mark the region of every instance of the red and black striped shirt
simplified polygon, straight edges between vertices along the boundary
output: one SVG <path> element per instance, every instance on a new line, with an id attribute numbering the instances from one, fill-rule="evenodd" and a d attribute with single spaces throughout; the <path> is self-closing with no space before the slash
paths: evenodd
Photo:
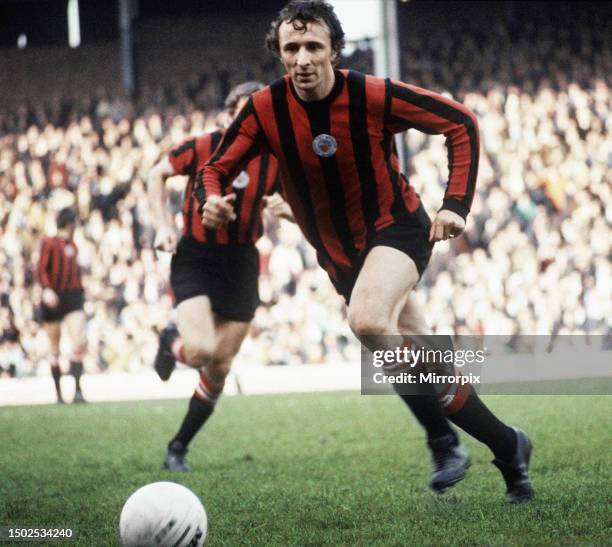
<path id="1" fill-rule="evenodd" d="M 81 272 L 78 263 L 78 253 L 77 248 L 73 241 L 70 241 L 58 236 L 44 238 L 41 244 L 40 253 L 37 269 L 38 280 L 44 288 L 50 288 L 57 292 L 72 290 L 83 290 L 81 279 Z"/>
<path id="2" fill-rule="evenodd" d="M 235 203 L 236 220 L 220 230 L 203 229 L 199 203 L 193 194 L 197 174 L 211 156 L 222 138 L 224 132 L 219 130 L 196 138 L 189 138 L 170 151 L 169 160 L 176 173 L 189 176 L 183 203 L 183 226 L 182 233 L 184 237 L 191 237 L 203 243 L 226 244 L 242 244 L 256 241 L 261 235 L 263 230 L 261 216 L 264 196 L 280 191 L 278 180 L 278 165 L 276 159 L 268 153 L 252 159 L 243 171 L 233 181 L 232 191 L 237 195 Z"/>
<path id="3" fill-rule="evenodd" d="M 383 79 L 353 71 L 335 71 L 335 84 L 329 96 L 321 101 L 306 102 L 299 98 L 288 76 L 254 94 L 227 131 L 218 148 L 204 170 L 202 196 L 220 194 L 246 161 L 257 154 L 268 151 L 278 158 L 284 192 L 298 224 L 318 253 L 321 265 L 335 278 L 336 268 L 349 269 L 377 232 L 416 212 L 420 205 L 419 197 L 399 169 L 399 163 L 393 149 L 393 134 L 413 128 L 429 134 L 445 134 L 448 151 L 449 177 L 442 208 L 451 210 L 466 218 L 472 202 L 477 174 L 479 151 L 479 132 L 475 116 L 463 105 L 430 91 L 389 79 Z"/>

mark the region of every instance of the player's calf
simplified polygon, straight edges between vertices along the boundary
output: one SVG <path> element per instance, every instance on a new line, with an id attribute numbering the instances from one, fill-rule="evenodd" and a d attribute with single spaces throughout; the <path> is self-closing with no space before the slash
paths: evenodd
<path id="1" fill-rule="evenodd" d="M 51 355 L 50 364 L 51 374 L 53 379 L 57 397 L 57 404 L 63 404 L 64 402 L 61 389 L 61 376 L 62 374 L 59 361 L 59 354 L 55 353 Z"/>
<path id="2" fill-rule="evenodd" d="M 75 383 L 75 393 L 73 403 L 86 403 L 85 399 L 83 395 L 80 381 L 83 373 L 83 362 L 84 348 L 80 348 L 76 351 L 74 351 L 70 359 L 70 374 L 74 377 Z"/>
<path id="3" fill-rule="evenodd" d="M 174 437 L 168 444 L 167 450 L 163 465 L 165 469 L 177 472 L 186 472 L 190 470 L 186 460 L 189 445 L 194 437 L 211 416 L 223 389 L 223 383 L 215 382 L 204 368 L 200 373 L 200 379 L 197 387 L 190 401 L 187 413 L 178 431 Z"/>

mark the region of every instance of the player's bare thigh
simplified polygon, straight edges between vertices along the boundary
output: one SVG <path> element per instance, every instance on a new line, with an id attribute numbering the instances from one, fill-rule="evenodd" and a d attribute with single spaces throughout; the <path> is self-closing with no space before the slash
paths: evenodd
<path id="1" fill-rule="evenodd" d="M 182 301 L 177 307 L 177 328 L 184 344 L 184 352 L 188 365 L 197 368 L 205 365 L 212 356 L 214 351 L 216 338 L 214 317 L 210 300 L 206 295 L 200 295 Z"/>
<path id="2" fill-rule="evenodd" d="M 217 382 L 221 382 L 225 377 L 229 373 L 233 359 L 239 351 L 242 343 L 249 332 L 251 322 L 244 322 L 225 319 L 217 314 L 214 314 L 216 327 L 216 346 L 214 355 L 207 365 L 207 370 L 210 377 Z"/>
<path id="3" fill-rule="evenodd" d="M 184 344 L 184 353 L 190 367 L 198 368 L 211 365 L 219 367 L 229 365 L 232 359 L 238 351 L 249 329 L 250 322 L 239 322 L 226 319 L 213 312 L 209 297 L 202 295 L 185 300 L 177 306 L 177 328 Z"/>
<path id="4" fill-rule="evenodd" d="M 83 310 L 75 310 L 66 315 L 63 320 L 63 324 L 70 341 L 72 352 L 82 354 L 86 351 L 87 345 L 87 323 L 86 316 Z"/>
<path id="5" fill-rule="evenodd" d="M 42 324 L 42 326 L 48 337 L 50 344 L 51 348 L 51 352 L 55 354 L 59 353 L 60 346 L 61 328 L 61 321 L 47 321 Z"/>
<path id="6" fill-rule="evenodd" d="M 383 246 L 377 246 L 372 248 L 365 260 L 352 292 L 348 312 L 349 323 L 353 331 L 357 336 L 378 335 L 389 335 L 399 333 L 398 322 L 400 313 L 405 305 L 408 296 L 418 281 L 419 276 L 417 268 L 413 260 L 404 253 L 394 248 Z"/>

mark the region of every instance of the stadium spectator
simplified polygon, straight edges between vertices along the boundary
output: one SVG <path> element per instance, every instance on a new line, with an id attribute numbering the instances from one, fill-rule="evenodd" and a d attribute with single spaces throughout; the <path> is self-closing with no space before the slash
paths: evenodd
<path id="1" fill-rule="evenodd" d="M 71 344 L 70 371 L 75 380 L 75 391 L 74 402 L 81 403 L 85 401 L 82 392 L 80 382 L 83 371 L 83 356 L 87 348 L 86 328 L 86 318 L 83 311 L 84 293 L 78 259 L 78 251 L 73 239 L 73 235 L 77 220 L 77 212 L 68 206 L 59 212 L 56 219 L 57 236 L 43 238 L 41 245 L 37 269 L 37 278 L 42 288 L 40 320 L 49 339 L 50 347 L 50 365 L 56 391 L 58 404 L 64 402 L 61 389 L 60 345 L 63 327 L 67 333 Z"/>

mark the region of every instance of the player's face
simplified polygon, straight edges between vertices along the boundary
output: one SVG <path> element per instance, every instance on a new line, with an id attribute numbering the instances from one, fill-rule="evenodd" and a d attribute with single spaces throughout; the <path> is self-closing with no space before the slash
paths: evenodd
<path id="1" fill-rule="evenodd" d="M 317 100 L 325 98 L 332 88 L 334 83 L 333 62 L 335 55 L 332 49 L 329 29 L 325 23 L 308 23 L 305 30 L 296 30 L 291 23 L 283 22 L 279 28 L 279 43 L 281 60 L 299 95 L 306 100 Z"/>
<path id="2" fill-rule="evenodd" d="M 66 225 L 64 229 L 69 239 L 73 238 L 76 227 L 76 223 L 70 223 Z"/>

